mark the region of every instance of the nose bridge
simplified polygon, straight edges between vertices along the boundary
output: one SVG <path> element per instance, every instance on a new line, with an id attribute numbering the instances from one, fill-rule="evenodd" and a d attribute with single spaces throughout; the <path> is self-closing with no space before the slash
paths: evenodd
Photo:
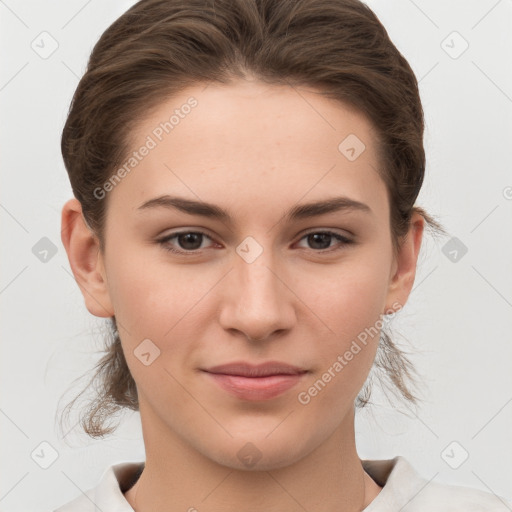
<path id="1" fill-rule="evenodd" d="M 279 302 L 278 297 L 282 291 L 280 288 L 282 285 L 276 276 L 274 268 L 274 255 L 269 247 L 256 246 L 256 242 L 249 240 L 242 243 L 237 249 L 237 255 L 235 259 L 235 277 L 240 285 L 238 290 L 239 302 L 241 306 L 251 310 L 255 313 L 260 309 L 262 310 L 271 307 L 278 307 Z"/>
<path id="2" fill-rule="evenodd" d="M 230 274 L 229 292 L 229 298 L 223 309 L 221 317 L 224 328 L 234 328 L 242 332 L 252 339 L 263 339 L 271 335 L 273 331 L 289 328 L 293 315 L 293 309 L 284 283 L 285 279 L 276 270 L 276 259 L 269 244 L 264 246 L 253 238 L 247 237 L 236 249 L 233 265 L 233 270 Z"/>

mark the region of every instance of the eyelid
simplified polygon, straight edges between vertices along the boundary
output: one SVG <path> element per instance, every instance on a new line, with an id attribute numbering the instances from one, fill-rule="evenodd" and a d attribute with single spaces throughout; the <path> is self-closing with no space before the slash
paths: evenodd
<path id="1" fill-rule="evenodd" d="M 330 235 L 335 238 L 338 243 L 333 247 L 326 249 L 318 250 L 310 249 L 313 253 L 322 254 L 337 252 L 343 250 L 347 246 L 355 243 L 353 235 L 348 235 L 340 233 L 331 228 L 312 228 L 299 234 L 297 240 L 294 245 L 310 234 L 316 234 L 318 233 Z M 160 245 L 167 251 L 175 254 L 192 256 L 202 254 L 202 250 L 198 249 L 189 251 L 178 249 L 173 249 L 168 245 L 170 240 L 184 234 L 199 234 L 207 238 L 216 243 L 214 238 L 205 231 L 200 228 L 185 228 L 164 235 L 155 240 Z M 300 248 L 307 250 L 307 248 Z"/>
<path id="2" fill-rule="evenodd" d="M 323 228 L 310 228 L 302 232 L 297 235 L 297 241 L 301 239 L 305 236 L 312 233 L 330 233 L 339 235 L 351 240 L 355 238 L 355 235 L 349 231 L 345 230 L 341 231 L 341 232 L 337 230 L 340 228 L 332 228 L 327 227 Z M 180 231 L 173 231 L 162 236 L 158 236 L 158 240 L 160 240 L 182 234 L 193 233 L 199 233 L 213 240 L 215 239 L 215 235 L 210 234 L 205 228 L 197 227 L 192 228 L 176 228 Z"/>
<path id="3" fill-rule="evenodd" d="M 305 232 L 300 235 L 296 243 L 298 243 L 304 238 L 311 234 L 327 234 L 333 237 L 338 243 L 331 247 L 327 249 L 318 250 L 310 249 L 309 250 L 319 255 L 333 253 L 338 252 L 344 250 L 347 246 L 355 244 L 354 236 L 348 236 L 332 229 L 328 228 L 322 229 L 315 228 Z"/>
<path id="4" fill-rule="evenodd" d="M 316 233 L 326 233 L 335 234 L 343 237 L 347 239 L 353 240 L 356 236 L 350 232 L 346 230 L 340 231 L 336 228 L 312 228 L 302 232 L 299 236 L 299 240 L 305 236 L 309 234 Z"/>
<path id="5" fill-rule="evenodd" d="M 200 234 L 209 239 L 213 242 L 215 242 L 214 238 L 209 234 L 201 229 L 197 228 L 186 228 L 179 231 L 174 231 L 170 233 L 158 237 L 155 241 L 159 244 L 164 245 L 172 239 L 181 235 L 193 233 L 194 234 Z M 200 250 L 188 251 L 167 249 L 171 252 L 180 253 L 195 254 L 199 254 Z"/>

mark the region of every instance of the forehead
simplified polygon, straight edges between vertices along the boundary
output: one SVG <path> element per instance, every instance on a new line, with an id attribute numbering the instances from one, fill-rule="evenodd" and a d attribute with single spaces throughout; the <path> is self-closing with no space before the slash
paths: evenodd
<path id="1" fill-rule="evenodd" d="M 141 143 L 147 135 L 151 135 L 158 145 L 178 149 L 183 142 L 188 142 L 187 148 L 198 147 L 204 152 L 223 148 L 223 143 L 238 142 L 229 146 L 232 153 L 237 150 L 247 152 L 264 144 L 270 156 L 277 145 L 310 156 L 310 151 L 337 150 L 339 142 L 350 133 L 357 136 L 366 147 L 366 154 L 373 153 L 376 134 L 370 121 L 352 106 L 324 96 L 318 90 L 296 86 L 280 85 L 271 85 L 255 81 L 238 80 L 228 85 L 212 83 L 192 86 L 164 101 L 143 120 L 133 132 L 133 144 Z M 300 140 L 300 145 L 283 144 L 293 138 Z"/>
<path id="2" fill-rule="evenodd" d="M 136 163 L 113 193 L 133 208 L 154 197 L 167 193 L 227 205 L 257 197 L 260 205 L 263 197 L 270 203 L 285 196 L 291 203 L 337 195 L 346 195 L 357 201 L 374 204 L 377 210 L 386 208 L 385 188 L 377 171 L 379 166 L 374 128 L 366 118 L 352 107 L 320 95 L 318 91 L 308 88 L 264 84 L 252 81 L 238 81 L 228 85 L 222 84 L 195 85 L 164 101 L 138 124 L 131 137 L 131 150 L 139 153 Z"/>

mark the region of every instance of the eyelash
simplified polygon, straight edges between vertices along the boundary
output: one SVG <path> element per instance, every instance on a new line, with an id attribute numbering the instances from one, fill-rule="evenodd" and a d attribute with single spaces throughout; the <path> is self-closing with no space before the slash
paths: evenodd
<path id="1" fill-rule="evenodd" d="M 181 235 L 190 234 L 199 234 L 212 240 L 212 238 L 206 233 L 202 231 L 183 231 L 168 235 L 156 241 L 165 250 L 172 253 L 183 255 L 190 255 L 199 254 L 200 249 L 186 251 L 184 250 L 178 250 L 173 248 L 169 245 L 169 241 Z M 342 243 L 339 247 L 320 250 L 314 250 L 312 251 L 321 254 L 335 252 L 343 250 L 345 245 L 346 246 L 354 243 L 354 241 L 344 236 L 329 230 L 323 231 L 312 231 L 305 234 L 299 241 L 313 234 L 327 234 L 332 236 Z"/>

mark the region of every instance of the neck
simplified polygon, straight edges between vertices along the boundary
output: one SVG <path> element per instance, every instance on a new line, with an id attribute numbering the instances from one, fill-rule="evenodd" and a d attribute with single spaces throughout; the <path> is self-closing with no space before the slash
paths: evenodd
<path id="1" fill-rule="evenodd" d="M 254 511 L 269 512 L 300 512 L 321 510 L 325 512 L 354 512 L 364 510 L 382 489 L 365 473 L 355 448 L 354 415 L 353 408 L 340 425 L 326 441 L 301 459 L 288 466 L 266 470 L 241 470 L 219 464 L 195 450 L 161 422 L 149 407 L 141 403 L 141 414 L 146 454 L 145 468 L 138 482 L 124 495 L 135 512 L 148 512 L 156 510 L 163 512 L 203 512 L 233 512 L 250 508 Z"/>

